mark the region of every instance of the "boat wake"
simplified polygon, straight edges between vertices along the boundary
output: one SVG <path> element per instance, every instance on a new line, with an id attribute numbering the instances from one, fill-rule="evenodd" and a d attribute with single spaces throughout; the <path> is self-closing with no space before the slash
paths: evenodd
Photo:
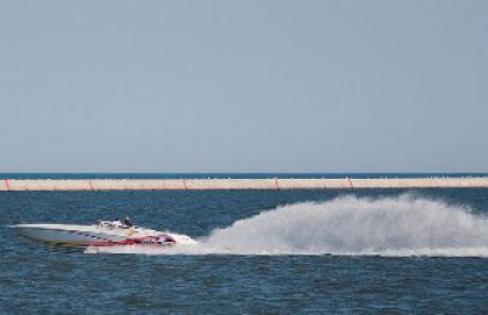
<path id="1" fill-rule="evenodd" d="M 488 218 L 473 214 L 469 207 L 450 205 L 442 201 L 428 199 L 409 194 L 394 197 L 384 198 L 359 198 L 352 195 L 340 197 L 326 202 L 308 202 L 282 206 L 236 222 L 229 227 L 213 230 L 208 237 L 197 239 L 197 244 L 181 244 L 168 249 L 143 246 L 118 246 L 107 248 L 87 248 L 86 253 L 181 254 L 192 255 L 215 254 L 248 255 L 355 255 L 405 256 L 488 257 Z"/>

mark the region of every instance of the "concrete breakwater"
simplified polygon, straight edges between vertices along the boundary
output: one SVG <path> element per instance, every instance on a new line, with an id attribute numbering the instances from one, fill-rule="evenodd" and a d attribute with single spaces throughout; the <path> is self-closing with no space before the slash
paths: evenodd
<path id="1" fill-rule="evenodd" d="M 352 189 L 375 188 L 488 188 L 488 177 L 435 177 L 431 178 L 333 178 L 311 179 L 274 178 L 266 179 L 0 179 L 0 191 L 6 192 L 13 191 L 98 191 L 121 190 L 279 190 L 302 189 Z"/>

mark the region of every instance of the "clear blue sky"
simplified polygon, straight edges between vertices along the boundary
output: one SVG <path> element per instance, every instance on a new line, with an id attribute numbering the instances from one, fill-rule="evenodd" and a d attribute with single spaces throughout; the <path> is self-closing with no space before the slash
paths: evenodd
<path id="1" fill-rule="evenodd" d="M 0 172 L 52 171 L 247 172 L 467 171 L 488 171 L 488 1 L 341 1 L 115 1 L 0 1 Z"/>

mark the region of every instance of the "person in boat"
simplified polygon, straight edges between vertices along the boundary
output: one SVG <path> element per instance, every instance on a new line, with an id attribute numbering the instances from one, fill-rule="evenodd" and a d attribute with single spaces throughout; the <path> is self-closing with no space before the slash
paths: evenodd
<path id="1" fill-rule="evenodd" d="M 124 219 L 122 221 L 123 224 L 128 227 L 132 227 L 133 225 L 133 224 L 128 215 L 126 215 Z"/>

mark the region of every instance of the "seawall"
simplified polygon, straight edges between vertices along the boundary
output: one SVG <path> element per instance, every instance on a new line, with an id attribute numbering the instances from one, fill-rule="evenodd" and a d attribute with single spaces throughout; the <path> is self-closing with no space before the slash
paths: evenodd
<path id="1" fill-rule="evenodd" d="M 264 179 L 0 179 L 0 192 L 23 191 L 99 191 L 122 190 L 279 190 L 302 189 L 348 189 L 385 188 L 488 188 L 488 177 L 448 177 L 436 178 L 339 178 L 305 179 L 276 178 Z"/>

